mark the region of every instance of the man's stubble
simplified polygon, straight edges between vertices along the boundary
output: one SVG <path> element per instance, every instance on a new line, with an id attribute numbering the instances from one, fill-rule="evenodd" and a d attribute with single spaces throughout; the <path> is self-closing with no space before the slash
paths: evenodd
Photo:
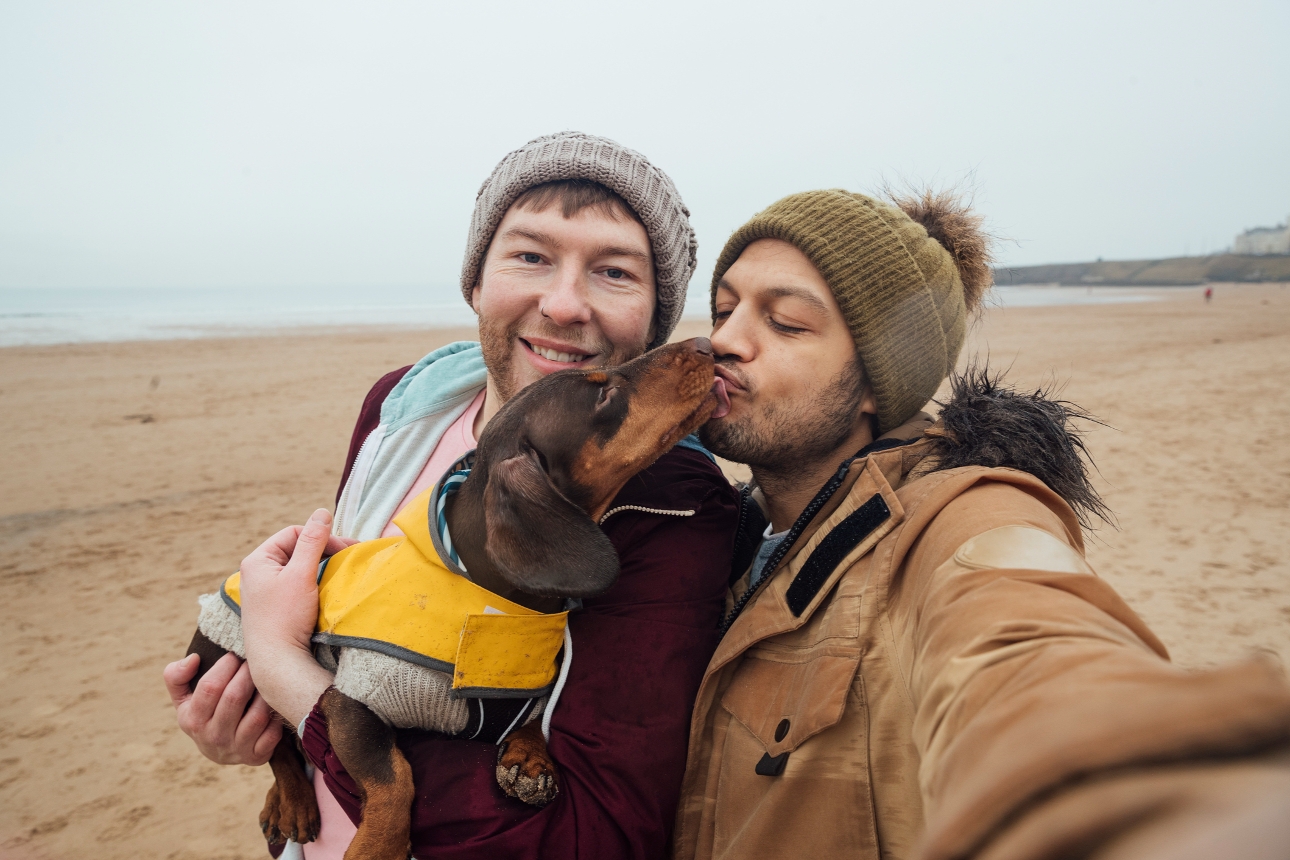
<path id="1" fill-rule="evenodd" d="M 526 336 L 574 343 L 586 354 L 597 354 L 603 358 L 596 366 L 608 367 L 626 363 L 644 353 L 647 342 L 643 339 L 637 344 L 627 348 L 615 347 L 607 341 L 596 344 L 584 343 L 580 337 L 572 336 L 569 331 L 550 324 L 543 320 L 543 324 L 523 326 L 525 331 L 521 334 L 522 324 L 488 324 L 481 318 L 479 326 L 480 345 L 485 364 L 497 393 L 504 404 L 522 388 L 515 376 L 515 346 L 520 338 Z"/>

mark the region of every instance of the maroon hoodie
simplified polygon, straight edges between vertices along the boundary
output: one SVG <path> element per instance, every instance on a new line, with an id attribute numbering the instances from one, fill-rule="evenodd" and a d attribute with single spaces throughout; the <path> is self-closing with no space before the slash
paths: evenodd
<path id="1" fill-rule="evenodd" d="M 699 452 L 677 447 L 629 482 L 611 504 L 696 512 L 687 518 L 631 511 L 616 514 L 603 525 L 621 560 L 621 577 L 605 595 L 584 601 L 584 608 L 569 617 L 574 655 L 567 683 L 552 717 L 549 749 L 560 770 L 560 791 L 555 800 L 541 810 L 505 796 L 495 782 L 496 747 L 489 743 L 449 738 L 429 731 L 401 730 L 397 742 L 411 764 L 417 789 L 412 822 L 412 852 L 417 858 L 660 858 L 666 855 L 684 768 L 691 709 L 701 678 L 716 644 L 738 514 L 738 498 L 716 466 Z M 357 788 L 330 748 L 325 717 L 316 707 L 306 722 L 303 740 L 306 752 L 352 820 L 361 820 Z M 407 369 L 384 376 L 366 397 L 346 465 L 346 478 L 362 440 L 378 425 L 381 403 Z"/>

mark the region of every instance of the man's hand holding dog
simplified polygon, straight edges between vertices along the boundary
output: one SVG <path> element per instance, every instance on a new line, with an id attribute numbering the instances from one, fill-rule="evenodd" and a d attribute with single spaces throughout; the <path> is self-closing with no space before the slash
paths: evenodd
<path id="1" fill-rule="evenodd" d="M 247 655 L 256 654 L 254 680 L 250 666 L 231 653 L 224 656 L 190 689 L 200 663 L 196 654 L 167 665 L 163 674 L 181 730 L 194 741 L 204 756 L 219 764 L 261 765 L 268 761 L 282 734 L 282 722 L 272 716 L 274 710 L 297 725 L 330 683 L 330 677 L 312 658 L 308 644 L 317 619 L 316 568 L 324 552 L 333 553 L 356 541 L 328 536 L 331 516 L 320 508 L 305 525 L 283 529 L 242 560 L 242 626 Z"/>
<path id="2" fill-rule="evenodd" d="M 310 643 L 318 616 L 317 569 L 324 553 L 334 553 L 357 541 L 330 536 L 331 515 L 321 508 L 312 515 L 304 526 L 293 526 L 278 532 L 244 559 L 241 565 L 241 618 L 247 661 L 256 687 L 276 712 L 295 726 L 304 718 L 324 691 L 331 685 L 332 675 L 315 662 Z"/>
<path id="3" fill-rule="evenodd" d="M 282 722 L 274 718 L 270 707 L 256 691 L 248 666 L 234 654 L 225 655 L 190 689 L 191 682 L 199 669 L 199 655 L 193 654 L 165 666 L 163 677 L 176 710 L 176 719 L 181 730 L 193 740 L 202 754 L 216 763 L 258 766 L 267 762 L 282 734 Z"/>

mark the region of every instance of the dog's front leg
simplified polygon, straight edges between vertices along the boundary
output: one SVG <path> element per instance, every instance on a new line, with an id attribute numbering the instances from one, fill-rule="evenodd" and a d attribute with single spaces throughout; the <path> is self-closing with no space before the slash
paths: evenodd
<path id="1" fill-rule="evenodd" d="M 326 718 L 331 745 L 342 764 L 358 786 L 362 803 L 362 819 L 355 836 L 344 856 L 346 860 L 407 860 L 410 854 L 411 807 L 415 796 L 411 768 L 396 744 L 394 730 L 379 718 L 365 705 L 331 688 L 321 697 L 320 708 Z"/>
<path id="2" fill-rule="evenodd" d="M 550 755 L 538 720 L 516 730 L 505 738 L 499 748 L 496 776 L 499 785 L 507 795 L 517 798 L 528 804 L 540 807 L 547 805 L 558 793 L 557 769 Z"/>

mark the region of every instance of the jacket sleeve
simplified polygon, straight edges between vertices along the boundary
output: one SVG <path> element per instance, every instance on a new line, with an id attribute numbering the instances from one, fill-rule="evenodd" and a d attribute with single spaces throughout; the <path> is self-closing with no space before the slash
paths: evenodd
<path id="1" fill-rule="evenodd" d="M 1043 489 L 986 481 L 964 492 L 942 509 L 911 548 L 888 612 L 915 711 L 914 737 L 921 757 L 920 778 L 927 824 L 922 858 L 1095 856 L 1097 847 L 1127 837 L 1151 818 L 1143 810 L 1179 812 L 1179 796 L 1201 797 L 1186 789 L 1179 767 L 1236 758 L 1257 784 L 1287 788 L 1287 769 L 1261 763 L 1259 756 L 1290 740 L 1290 690 L 1276 665 L 1260 659 L 1213 671 L 1188 672 L 1171 665 L 1161 644 L 1123 600 L 1081 562 L 1063 566 L 1023 548 L 1004 554 L 998 567 L 959 551 L 966 542 L 999 527 L 1020 525 L 1047 533 L 1082 554 L 1078 525 L 1063 502 Z"/>
<path id="2" fill-rule="evenodd" d="M 637 497 L 625 500 L 640 506 L 695 509 L 694 516 L 663 516 L 629 511 L 612 516 L 604 526 L 621 559 L 621 575 L 614 588 L 570 616 L 573 656 L 568 682 L 554 712 L 549 749 L 559 768 L 559 795 L 541 810 L 504 796 L 495 781 L 496 746 L 419 731 L 400 731 L 397 741 L 411 764 L 417 789 L 413 815 L 412 850 L 416 857 L 516 857 L 657 858 L 665 855 L 684 769 L 690 712 L 705 666 L 716 645 L 737 510 L 737 498 L 720 473 L 698 454 L 674 451 L 652 469 L 659 493 L 640 488 Z M 305 722 L 304 748 L 352 819 L 358 820 L 359 804 L 355 785 L 334 755 L 327 739 L 325 719 L 317 708 Z"/>

